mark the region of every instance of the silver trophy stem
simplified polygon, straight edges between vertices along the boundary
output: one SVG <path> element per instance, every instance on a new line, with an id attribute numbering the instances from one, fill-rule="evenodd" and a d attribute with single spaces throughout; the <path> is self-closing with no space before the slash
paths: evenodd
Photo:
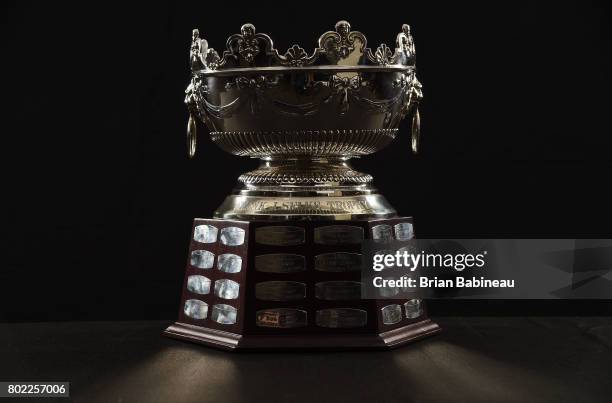
<path id="1" fill-rule="evenodd" d="M 325 158 L 307 159 L 294 158 L 290 159 L 263 159 L 259 169 L 240 175 L 238 187 L 225 200 L 215 213 L 216 218 L 252 220 L 259 219 L 269 220 L 302 219 L 312 218 L 330 220 L 345 220 L 394 217 L 396 213 L 383 196 L 371 185 L 372 176 L 353 170 L 346 158 Z"/>

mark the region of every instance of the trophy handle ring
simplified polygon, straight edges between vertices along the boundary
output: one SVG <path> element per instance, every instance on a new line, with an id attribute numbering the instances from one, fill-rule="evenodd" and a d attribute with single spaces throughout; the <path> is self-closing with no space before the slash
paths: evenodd
<path id="1" fill-rule="evenodd" d="M 197 126 L 196 119 L 192 113 L 190 113 L 187 128 L 187 138 L 188 154 L 189 158 L 193 158 L 195 156 L 197 143 Z"/>
<path id="2" fill-rule="evenodd" d="M 413 154 L 417 154 L 418 152 L 420 140 L 420 116 L 419 111 L 417 106 L 414 113 L 412 118 L 411 131 L 411 146 Z"/>

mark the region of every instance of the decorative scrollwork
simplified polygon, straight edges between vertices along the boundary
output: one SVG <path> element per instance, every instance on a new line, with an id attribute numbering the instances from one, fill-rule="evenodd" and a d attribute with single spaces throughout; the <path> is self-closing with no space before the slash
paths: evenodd
<path id="1" fill-rule="evenodd" d="M 325 53 L 328 60 L 334 64 L 338 64 L 351 56 L 357 56 L 355 60 L 350 60 L 351 64 L 358 64 L 360 57 L 363 53 L 367 42 L 365 36 L 361 33 L 357 31 L 351 32 L 351 25 L 346 21 L 339 21 L 335 26 L 335 32 L 328 32 L 322 35 L 319 40 L 319 46 Z"/>
<path id="2" fill-rule="evenodd" d="M 361 88 L 369 88 L 372 84 L 369 80 L 364 80 L 360 74 L 350 75 L 335 74 L 330 76 L 329 81 L 311 81 L 305 84 L 304 91 L 308 91 L 308 102 L 294 103 L 274 96 L 268 90 L 279 86 L 278 76 L 272 75 L 239 76 L 226 83 L 225 88 L 229 90 L 239 90 L 236 97 L 232 100 L 223 104 L 213 104 L 207 99 L 208 89 L 205 78 L 195 75 L 186 91 L 185 102 L 192 114 L 201 116 L 205 122 L 211 123 L 209 117 L 220 119 L 231 117 L 238 108 L 247 101 L 251 114 L 256 115 L 265 104 L 268 110 L 287 116 L 299 118 L 313 115 L 319 112 L 321 106 L 336 101 L 339 115 L 344 115 L 349 111 L 351 100 L 361 105 L 364 111 L 371 113 L 385 113 L 384 127 L 391 127 L 391 117 L 396 115 L 401 119 L 410 112 L 414 105 L 418 104 L 422 96 L 421 86 L 413 73 L 409 74 L 399 74 L 392 84 L 393 88 L 398 88 L 397 93 L 388 98 L 377 99 L 371 97 L 372 91 L 361 92 Z M 395 107 L 399 102 L 402 106 L 394 115 Z"/>
<path id="3" fill-rule="evenodd" d="M 413 66 L 415 52 L 413 39 L 410 32 L 410 28 L 406 23 L 402 27 L 402 31 L 396 36 L 396 47 L 394 51 L 385 44 L 378 47 L 375 52 L 366 47 L 367 43 L 366 37 L 358 31 L 351 31 L 351 25 L 346 21 L 339 21 L 335 26 L 335 30 L 324 33 L 318 40 L 318 45 L 310 55 L 304 48 L 295 44 L 282 54 L 275 48 L 271 38 L 265 34 L 256 32 L 254 24 L 245 24 L 241 27 L 240 32 L 229 37 L 222 57 L 213 49 L 208 47 L 208 43 L 200 37 L 198 30 L 194 30 L 192 36 L 192 44 L 190 53 L 192 71 L 211 71 L 228 68 L 277 66 L 300 67 L 314 65 L 322 54 L 331 65 L 396 65 Z"/>
<path id="4" fill-rule="evenodd" d="M 220 57 L 216 51 L 216 50 L 212 49 L 212 48 L 208 50 L 208 51 L 205 58 L 206 64 L 207 67 L 212 70 L 216 70 L 218 67 L 221 61 Z"/>
<path id="5" fill-rule="evenodd" d="M 329 84 L 328 84 L 332 91 L 331 95 L 323 102 L 329 102 L 335 98 L 339 99 L 339 113 L 342 115 L 349 111 L 349 97 L 359 90 L 362 85 L 367 85 L 367 82 L 363 82 L 360 75 L 346 76 L 332 75 Z"/>
<path id="6" fill-rule="evenodd" d="M 248 63 L 252 63 L 253 59 L 260 51 L 259 47 L 258 42 L 255 38 L 255 29 L 254 25 L 250 24 L 244 24 L 241 28 L 242 37 L 237 39 L 238 48 L 238 52 Z"/>
<path id="7" fill-rule="evenodd" d="M 390 49 L 387 45 L 383 43 L 377 49 L 374 55 L 375 62 L 382 66 L 385 66 L 392 63 L 393 55 L 393 54 Z"/>
<path id="8" fill-rule="evenodd" d="M 240 34 L 235 34 L 229 37 L 226 44 L 227 50 L 224 52 L 223 57 L 218 64 L 218 68 L 222 67 L 227 64 L 229 60 L 236 60 L 240 65 L 242 61 L 248 65 L 253 65 L 256 58 L 262 51 L 262 46 L 265 54 L 274 54 L 273 47 L 271 38 L 267 34 L 257 33 L 254 24 L 247 23 L 242 26 Z"/>
<path id="9" fill-rule="evenodd" d="M 308 54 L 304 49 L 297 45 L 293 45 L 292 47 L 288 49 L 284 56 L 282 58 L 281 64 L 294 67 L 298 67 L 306 65 L 308 62 Z"/>
<path id="10" fill-rule="evenodd" d="M 234 111 L 240 104 L 240 97 L 238 97 L 232 101 L 224 105 L 215 105 L 209 102 L 206 98 L 208 91 L 208 87 L 205 81 L 199 75 L 193 75 L 190 83 L 185 92 L 186 93 L 185 102 L 191 115 L 200 116 L 201 118 L 206 124 L 214 126 L 214 122 L 210 117 L 221 119 L 231 116 Z"/>
<path id="11" fill-rule="evenodd" d="M 267 88 L 274 86 L 276 83 L 272 77 L 261 75 L 259 76 L 241 76 L 237 77 L 234 81 L 226 84 L 227 89 L 235 88 L 240 89 L 249 89 L 257 91 L 261 91 Z"/>
<path id="12" fill-rule="evenodd" d="M 263 75 L 258 76 L 249 76 L 251 77 L 242 76 L 236 77 L 234 81 L 226 84 L 226 88 L 229 89 L 235 88 L 241 90 L 245 93 L 249 103 L 251 112 L 252 114 L 256 114 L 260 110 L 262 101 L 265 96 L 265 90 L 278 84 L 272 77 Z"/>
<path id="13" fill-rule="evenodd" d="M 389 126 L 393 107 L 404 98 L 405 91 L 401 91 L 389 98 L 375 99 L 361 95 L 361 89 L 373 85 L 370 81 L 362 79 L 361 75 L 347 76 L 342 76 L 337 74 L 332 76 L 329 82 L 318 82 L 317 84 L 330 87 L 331 91 L 330 95 L 323 100 L 326 104 L 337 98 L 339 102 L 338 110 L 341 116 L 349 112 L 350 100 L 352 99 L 361 105 L 366 112 L 385 113 L 385 118 L 384 123 L 386 128 Z"/>

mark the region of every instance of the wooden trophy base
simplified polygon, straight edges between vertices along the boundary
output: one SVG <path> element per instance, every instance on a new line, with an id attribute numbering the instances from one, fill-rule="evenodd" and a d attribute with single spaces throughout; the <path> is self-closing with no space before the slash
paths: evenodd
<path id="1" fill-rule="evenodd" d="M 164 331 L 165 336 L 227 350 L 386 349 L 397 347 L 440 332 L 440 327 L 427 316 L 425 304 L 422 300 L 361 299 L 362 241 L 366 239 L 383 240 L 405 240 L 412 237 L 412 218 L 398 218 L 352 221 L 240 221 L 224 219 L 195 219 L 178 320 Z"/>
<path id="2" fill-rule="evenodd" d="M 247 351 L 260 350 L 264 351 L 301 350 L 315 349 L 320 350 L 371 350 L 395 348 L 438 333 L 442 330 L 436 323 L 429 319 L 428 319 L 379 334 L 336 334 L 320 335 L 304 334 L 282 335 L 242 335 L 176 322 L 165 330 L 164 334 L 169 337 L 230 351 Z"/>

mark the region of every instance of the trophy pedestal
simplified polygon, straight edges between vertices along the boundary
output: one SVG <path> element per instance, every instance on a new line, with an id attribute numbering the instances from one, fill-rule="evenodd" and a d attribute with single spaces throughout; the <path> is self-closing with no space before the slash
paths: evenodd
<path id="1" fill-rule="evenodd" d="M 424 302 L 419 300 L 361 300 L 361 242 L 365 239 L 389 239 L 405 237 L 407 228 L 412 228 L 412 218 L 394 218 L 335 221 L 288 220 L 278 221 L 241 221 L 229 219 L 195 219 L 190 246 L 178 320 L 164 331 L 166 336 L 228 350 L 327 349 L 386 349 L 396 347 L 438 333 L 440 327 L 428 318 Z"/>

